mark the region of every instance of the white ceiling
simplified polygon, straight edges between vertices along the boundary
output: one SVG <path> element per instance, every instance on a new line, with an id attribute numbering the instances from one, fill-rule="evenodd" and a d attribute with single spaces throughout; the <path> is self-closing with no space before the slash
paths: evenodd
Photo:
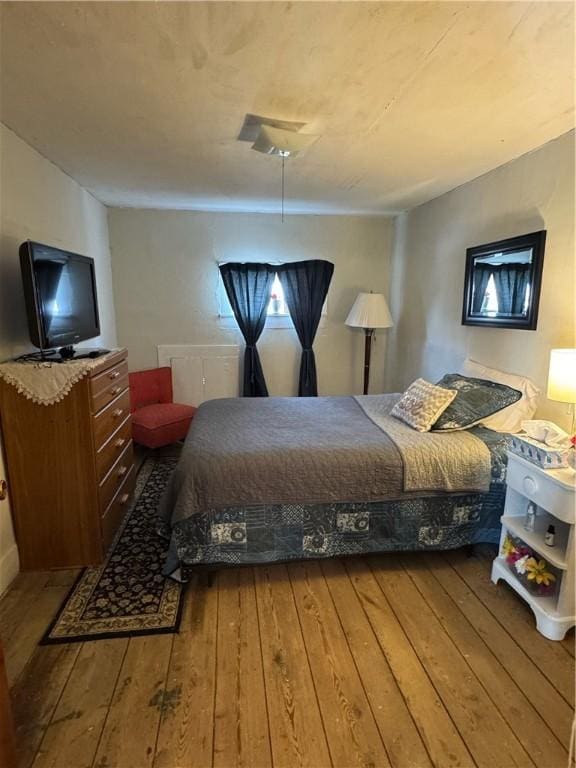
<path id="1" fill-rule="evenodd" d="M 280 159 L 255 153 L 248 144 L 236 140 L 247 112 L 308 123 L 304 131 L 322 136 L 309 150 L 286 162 L 287 211 L 384 213 L 405 209 L 429 200 L 570 130 L 574 124 L 574 5 L 562 2 L 291 2 L 47 2 L 2 2 L 1 92 L 1 121 L 109 205 L 210 210 L 277 210 L 280 187 Z"/>

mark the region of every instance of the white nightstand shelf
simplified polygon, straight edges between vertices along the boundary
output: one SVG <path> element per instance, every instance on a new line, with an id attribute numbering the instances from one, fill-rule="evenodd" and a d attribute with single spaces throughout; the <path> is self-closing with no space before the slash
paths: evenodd
<path id="1" fill-rule="evenodd" d="M 499 556 L 493 562 L 491 579 L 495 584 L 502 578 L 525 600 L 535 614 L 538 630 L 546 637 L 553 640 L 561 640 L 569 629 L 576 624 L 576 616 L 574 586 L 575 576 L 574 561 L 576 510 L 576 475 L 571 469 L 545 470 L 510 452 L 508 456 L 507 489 L 504 514 L 501 519 L 502 527 Z M 556 569 L 558 587 L 555 594 L 548 596 L 536 595 L 529 591 L 510 568 L 503 554 L 503 543 L 508 533 L 515 538 L 520 539 L 532 550 Z M 523 526 L 529 500 L 538 506 L 535 530 L 531 532 L 526 531 Z M 555 526 L 555 547 L 545 545 L 544 535 L 550 523 Z"/>

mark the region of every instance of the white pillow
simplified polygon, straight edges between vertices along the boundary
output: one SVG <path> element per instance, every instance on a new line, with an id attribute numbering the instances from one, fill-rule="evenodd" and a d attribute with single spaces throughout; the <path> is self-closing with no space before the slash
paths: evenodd
<path id="1" fill-rule="evenodd" d="M 517 433 L 521 431 L 521 425 L 522 421 L 531 419 L 537 408 L 540 392 L 537 386 L 528 378 L 500 371 L 483 365 L 467 358 L 462 367 L 462 373 L 470 377 L 484 379 L 507 385 L 522 392 L 522 396 L 517 402 L 482 420 L 482 425 L 499 432 Z"/>

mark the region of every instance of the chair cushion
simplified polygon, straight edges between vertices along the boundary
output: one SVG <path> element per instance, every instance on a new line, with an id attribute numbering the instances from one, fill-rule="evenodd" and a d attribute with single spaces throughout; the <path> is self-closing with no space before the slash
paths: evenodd
<path id="1" fill-rule="evenodd" d="M 185 438 L 192 420 L 197 409 L 192 406 L 182 404 L 171 403 L 150 405 L 138 409 L 132 416 L 132 429 L 134 441 L 147 447 L 152 448 L 161 447 Z"/>

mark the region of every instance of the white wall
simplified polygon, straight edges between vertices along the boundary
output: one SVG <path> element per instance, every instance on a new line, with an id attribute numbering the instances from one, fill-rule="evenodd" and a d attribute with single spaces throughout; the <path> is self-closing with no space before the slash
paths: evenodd
<path id="1" fill-rule="evenodd" d="M 116 346 L 116 336 L 109 251 L 106 209 L 92 196 L 8 129 L 0 124 L 0 361 L 33 349 L 29 343 L 17 248 L 23 240 L 32 239 L 93 257 L 95 262 L 102 336 L 87 343 L 91 346 Z M 17 571 L 18 563 L 7 503 L 0 503 L 0 594 Z"/>
<path id="2" fill-rule="evenodd" d="M 344 394 L 362 391 L 363 334 L 344 325 L 345 318 L 359 290 L 388 293 L 388 274 L 392 240 L 393 220 L 377 217 L 287 216 L 283 224 L 279 215 L 221 213 L 217 214 L 123 209 L 110 209 L 109 220 L 115 299 L 119 343 L 128 348 L 131 370 L 157 365 L 156 345 L 173 343 L 210 344 L 242 343 L 241 335 L 233 323 L 218 320 L 218 263 L 232 260 L 282 262 L 319 258 L 332 261 L 336 266 L 328 298 L 328 312 L 319 329 L 314 346 L 316 357 L 320 394 Z M 266 328 L 258 345 L 269 390 L 272 395 L 296 395 L 300 353 L 300 345 L 293 329 Z M 382 391 L 386 330 L 378 334 L 372 367 L 371 392 Z"/>
<path id="3" fill-rule="evenodd" d="M 529 376 L 544 390 L 539 415 L 569 428 L 567 406 L 548 401 L 545 396 L 550 348 L 575 346 L 574 178 L 574 135 L 572 131 L 545 146 L 397 218 L 391 284 L 392 311 L 397 323 L 390 337 L 386 382 L 390 390 L 403 390 L 417 375 L 435 381 L 446 372 L 456 371 L 466 356 L 502 370 Z M 461 325 L 465 254 L 468 247 L 543 229 L 547 230 L 541 297 L 537 331 L 530 331 L 469 327 Z"/>

